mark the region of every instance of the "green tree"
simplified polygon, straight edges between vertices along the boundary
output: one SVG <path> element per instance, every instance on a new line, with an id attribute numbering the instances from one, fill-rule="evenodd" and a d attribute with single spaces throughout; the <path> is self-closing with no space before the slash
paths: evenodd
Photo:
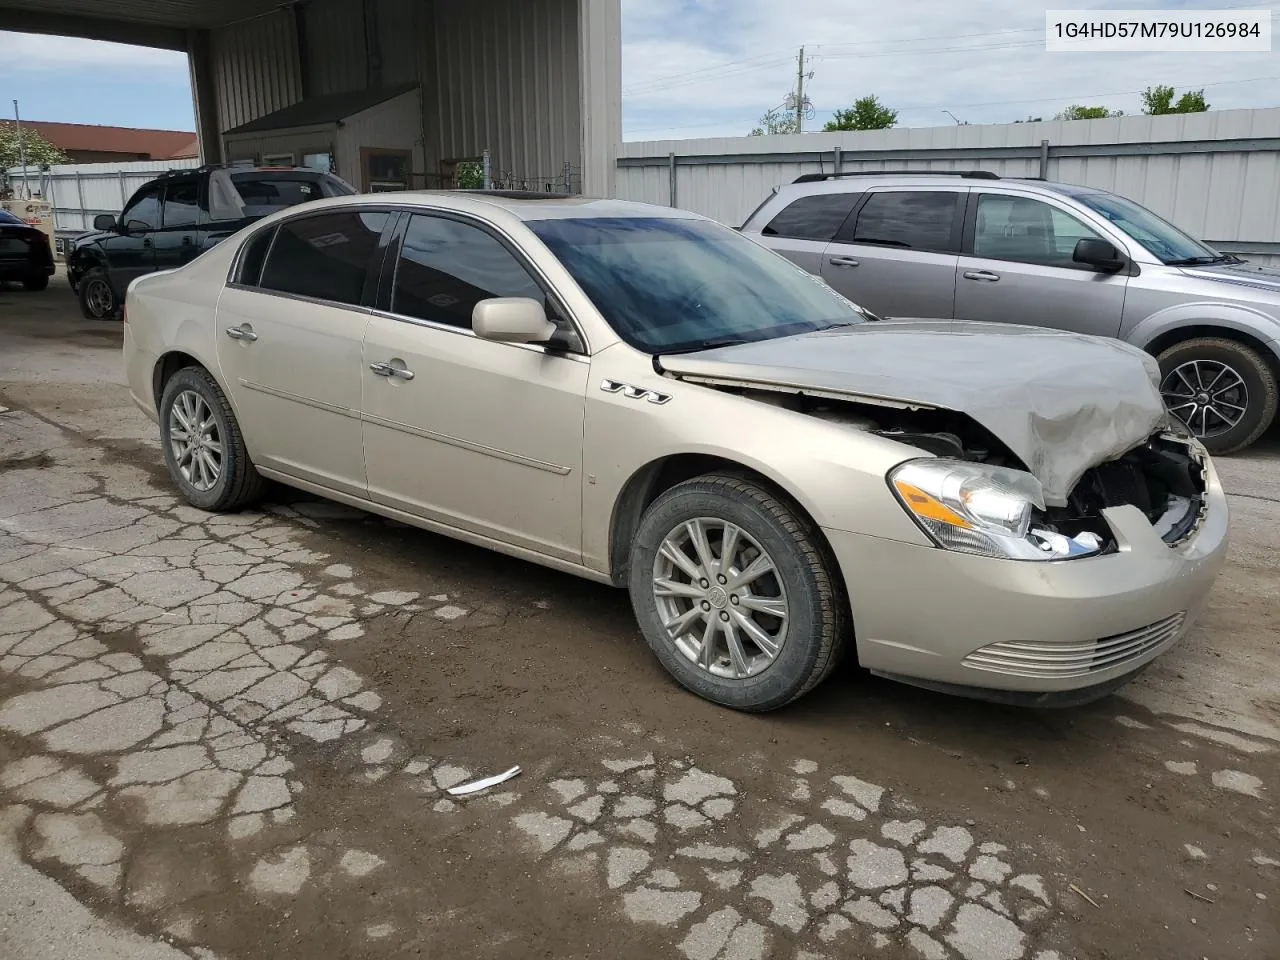
<path id="1" fill-rule="evenodd" d="M 898 112 L 882 104 L 875 95 L 869 95 L 856 100 L 848 110 L 836 110 L 833 118 L 824 125 L 824 132 L 888 129 L 894 126 L 898 117 Z"/>
<path id="2" fill-rule="evenodd" d="M 29 167 L 36 168 L 42 165 L 66 162 L 66 157 L 64 153 L 44 139 L 34 129 L 25 126 L 21 127 L 21 140 L 25 147 L 26 162 Z M 0 171 L 22 166 L 22 152 L 20 148 L 18 126 L 12 122 L 0 120 Z"/>
<path id="3" fill-rule="evenodd" d="M 766 112 L 758 121 L 759 125 L 751 131 L 750 136 L 789 134 L 798 132 L 798 124 L 793 112 L 785 112 L 778 106 Z"/>
<path id="4" fill-rule="evenodd" d="M 1145 90 L 1142 95 L 1144 114 L 1151 115 L 1177 114 L 1203 112 L 1209 110 L 1209 104 L 1205 101 L 1203 89 L 1185 92 L 1174 102 L 1175 89 L 1171 86 L 1157 85 Z"/>
<path id="5" fill-rule="evenodd" d="M 1069 107 L 1055 115 L 1054 120 L 1070 120 L 1097 119 L 1122 116 L 1124 111 L 1112 111 L 1103 106 L 1088 106 L 1075 104 Z"/>

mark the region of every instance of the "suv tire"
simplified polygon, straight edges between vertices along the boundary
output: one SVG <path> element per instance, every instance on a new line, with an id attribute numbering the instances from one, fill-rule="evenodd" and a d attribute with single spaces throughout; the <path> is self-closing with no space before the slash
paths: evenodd
<path id="1" fill-rule="evenodd" d="M 1270 427 L 1276 415 L 1278 395 L 1276 373 L 1257 351 L 1236 341 L 1223 338 L 1194 338 L 1176 344 L 1162 352 L 1158 358 L 1162 377 L 1161 392 L 1170 411 L 1183 420 L 1212 454 L 1229 454 L 1251 445 Z M 1239 419 L 1229 427 L 1223 417 Z M 1212 405 L 1207 409 L 1203 402 L 1207 397 Z"/>
<path id="2" fill-rule="evenodd" d="M 232 512 L 260 498 L 265 482 L 252 463 L 241 432 L 226 396 L 211 375 L 204 368 L 192 366 L 179 370 L 165 384 L 159 408 L 162 448 L 166 466 L 184 498 L 193 506 L 211 512 Z"/>
<path id="3" fill-rule="evenodd" d="M 86 319 L 106 321 L 120 318 L 120 305 L 103 268 L 93 268 L 85 273 L 79 283 L 77 293 L 82 314 Z"/>
<path id="4" fill-rule="evenodd" d="M 742 477 L 712 474 L 685 481 L 661 494 L 643 515 L 631 551 L 629 585 L 633 607 L 645 639 L 661 663 L 681 685 L 707 700 L 742 711 L 761 712 L 783 707 L 818 685 L 833 669 L 846 646 L 848 630 L 844 592 L 834 562 L 814 525 L 797 509 L 763 486 Z M 740 579 L 763 555 L 773 568 L 751 580 Z M 667 624 L 682 622 L 685 632 L 675 636 Z M 722 554 L 732 536 L 731 557 Z M 710 563 L 701 561 L 700 541 Z"/>

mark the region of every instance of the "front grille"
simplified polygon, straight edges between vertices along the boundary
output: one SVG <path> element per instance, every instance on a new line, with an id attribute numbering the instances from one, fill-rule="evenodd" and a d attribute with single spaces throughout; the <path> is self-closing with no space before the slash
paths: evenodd
<path id="1" fill-rule="evenodd" d="M 963 664 L 974 669 L 1026 678 L 1053 679 L 1067 679 L 1085 676 L 1126 664 L 1173 642 L 1180 635 L 1187 616 L 1181 612 L 1137 630 L 1085 643 L 1065 644 L 1029 641 L 996 643 L 979 649 L 964 658 Z"/>

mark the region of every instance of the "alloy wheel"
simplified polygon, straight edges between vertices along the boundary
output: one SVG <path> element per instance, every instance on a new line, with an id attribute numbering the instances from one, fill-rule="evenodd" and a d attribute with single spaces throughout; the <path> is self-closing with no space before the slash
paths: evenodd
<path id="1" fill-rule="evenodd" d="M 1245 415 L 1249 401 L 1248 389 L 1242 376 L 1229 365 L 1215 360 L 1195 360 L 1183 363 L 1173 369 L 1164 379 L 1161 386 L 1162 397 L 1169 411 L 1186 425 L 1194 435 L 1201 439 L 1222 434 L 1236 427 Z"/>
<path id="2" fill-rule="evenodd" d="M 97 318 L 105 318 L 109 316 L 114 306 L 114 297 L 108 283 L 101 279 L 86 280 L 87 288 L 84 293 L 85 302 L 90 312 Z"/>
<path id="3" fill-rule="evenodd" d="M 169 438 L 174 461 L 183 478 L 197 491 L 206 492 L 216 485 L 221 474 L 223 463 L 223 445 L 217 422 L 207 401 L 195 391 L 185 390 L 175 397 L 169 412 Z"/>
<path id="4" fill-rule="evenodd" d="M 701 669 L 717 677 L 740 680 L 759 675 L 775 661 L 785 641 L 788 619 L 787 593 L 774 561 L 760 544 L 742 528 L 723 519 L 693 518 L 672 529 L 662 541 L 654 561 L 652 587 L 657 610 L 668 636 L 681 655 Z"/>

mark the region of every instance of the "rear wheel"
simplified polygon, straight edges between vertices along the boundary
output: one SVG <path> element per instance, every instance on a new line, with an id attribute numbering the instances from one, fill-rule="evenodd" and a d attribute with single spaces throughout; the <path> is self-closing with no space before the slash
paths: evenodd
<path id="1" fill-rule="evenodd" d="M 31 276 L 24 279 L 22 283 L 25 290 L 35 292 L 44 290 L 48 287 L 49 279 L 47 275 L 40 274 Z"/>
<path id="2" fill-rule="evenodd" d="M 1251 445 L 1268 429 L 1275 417 L 1277 408 L 1277 378 L 1264 358 L 1248 346 L 1223 338 L 1196 338 L 1176 344 L 1159 355 L 1162 378 L 1161 392 L 1166 405 L 1211 452 L 1222 455 Z"/>
<path id="3" fill-rule="evenodd" d="M 89 271 L 81 278 L 77 292 L 82 313 L 87 319 L 100 320 L 118 320 L 120 308 L 118 300 L 107 278 L 105 271 L 100 268 L 96 268 Z"/>
<path id="4" fill-rule="evenodd" d="M 745 711 L 768 711 L 786 705 L 819 684 L 836 664 L 847 640 L 845 602 L 833 564 L 816 529 L 798 511 L 761 485 L 734 476 L 708 475 L 679 484 L 658 497 L 642 518 L 632 550 L 629 587 L 634 610 L 646 641 L 667 670 L 687 689 L 713 702 Z"/>
<path id="5" fill-rule="evenodd" d="M 163 454 L 171 476 L 186 500 L 198 508 L 215 512 L 235 511 L 251 503 L 261 495 L 264 482 L 254 466 L 227 398 L 211 375 L 201 367 L 186 367 L 174 374 L 165 385 L 159 409 Z"/>

